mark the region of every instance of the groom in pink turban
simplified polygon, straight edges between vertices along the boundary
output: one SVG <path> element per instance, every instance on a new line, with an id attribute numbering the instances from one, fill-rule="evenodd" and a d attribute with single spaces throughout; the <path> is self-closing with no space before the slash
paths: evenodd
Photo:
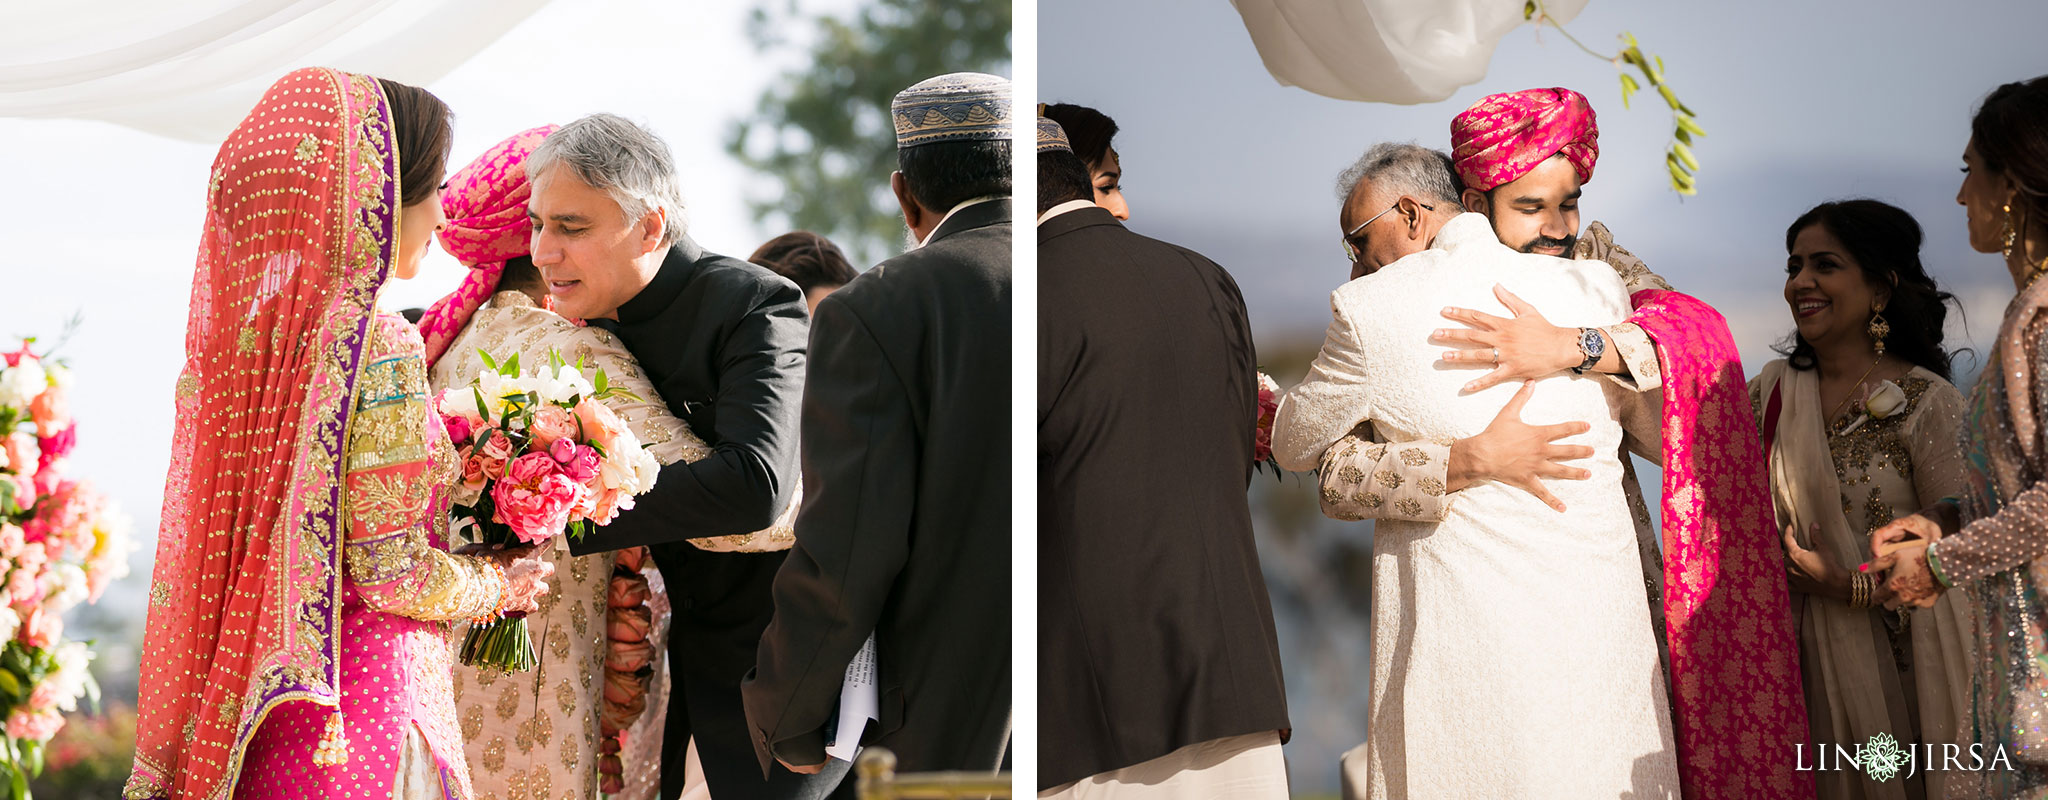
<path id="1" fill-rule="evenodd" d="M 1687 799 L 1760 796 L 1806 798 L 1815 792 L 1811 776 L 1795 772 L 1792 747 L 1808 738 L 1785 574 L 1757 430 L 1744 388 L 1742 367 L 1725 321 L 1711 306 L 1673 290 L 1594 222 L 1580 242 L 1578 204 L 1598 157 L 1596 117 L 1583 95 L 1564 88 L 1545 88 L 1487 96 L 1452 120 L 1452 167 L 1462 182 L 1463 210 L 1484 214 L 1501 242 L 1524 253 L 1605 260 L 1622 275 L 1635 311 L 1625 322 L 1605 328 L 1559 328 L 1499 286 L 1494 291 L 1515 316 L 1505 318 L 1466 309 L 1447 309 L 1444 316 L 1468 327 L 1439 330 L 1432 340 L 1464 348 L 1444 354 L 1443 361 L 1493 369 L 1467 387 L 1471 392 L 1505 381 L 1545 377 L 1565 370 L 1615 374 L 1636 391 L 1662 388 L 1662 549 L 1645 548 L 1648 571 L 1661 572 L 1661 593 L 1652 597 L 1666 629 L 1666 659 L 1683 794 Z M 1324 451 L 1325 513 L 1340 518 L 1440 519 L 1457 488 L 1409 505 L 1410 515 L 1388 501 L 1371 508 L 1329 502 L 1332 475 L 1392 473 L 1398 485 L 1471 486 L 1439 468 L 1394 463 L 1404 442 L 1370 449 L 1352 447 L 1356 433 Z M 1486 475 L 1468 456 L 1465 470 Z"/>
<path id="2" fill-rule="evenodd" d="M 1465 209 L 1487 215 L 1503 243 L 1522 251 L 1568 258 L 1577 240 L 1580 187 L 1590 180 L 1599 155 L 1596 115 L 1584 96 L 1565 88 L 1544 88 L 1488 96 L 1455 117 L 1451 124 L 1453 165 L 1464 185 Z"/>

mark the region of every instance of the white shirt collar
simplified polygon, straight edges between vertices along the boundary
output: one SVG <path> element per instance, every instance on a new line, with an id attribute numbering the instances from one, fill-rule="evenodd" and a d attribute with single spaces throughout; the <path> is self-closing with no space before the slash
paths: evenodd
<path id="1" fill-rule="evenodd" d="M 1053 218 L 1072 211 L 1097 206 L 1091 199 L 1076 199 L 1059 204 L 1049 209 L 1038 217 L 1036 221 L 1039 226 Z"/>
<path id="2" fill-rule="evenodd" d="M 964 209 L 976 205 L 1001 199 L 1005 199 L 1006 195 L 986 195 L 979 197 L 971 198 L 955 205 L 927 235 L 918 241 L 918 247 L 923 247 L 929 242 L 931 235 L 935 233 L 942 228 L 947 220 Z"/>

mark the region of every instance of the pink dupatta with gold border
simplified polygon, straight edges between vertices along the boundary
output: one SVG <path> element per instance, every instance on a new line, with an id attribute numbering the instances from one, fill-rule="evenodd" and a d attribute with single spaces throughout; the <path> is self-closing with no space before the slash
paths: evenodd
<path id="1" fill-rule="evenodd" d="M 1816 789 L 1811 778 L 1796 771 L 1796 745 L 1807 742 L 1808 728 L 1780 538 L 1776 533 L 1765 458 L 1749 403 L 1738 352 L 1723 317 L 1708 304 L 1678 292 L 1652 289 L 1634 293 L 1632 318 L 1655 342 L 1664 376 L 1662 529 L 1665 587 L 1663 596 L 1673 688 L 1672 703 L 1683 796 L 1689 800 L 1716 798 L 1812 798 Z"/>

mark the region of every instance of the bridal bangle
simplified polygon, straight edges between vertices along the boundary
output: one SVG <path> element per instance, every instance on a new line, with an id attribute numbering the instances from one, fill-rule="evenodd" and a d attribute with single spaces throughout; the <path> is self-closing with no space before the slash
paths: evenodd
<path id="1" fill-rule="evenodd" d="M 1943 540 L 1938 540 L 1928 545 L 1925 552 L 1930 573 L 1943 588 L 1953 588 L 1953 583 L 1946 575 L 1936 551 Z"/>
<path id="2" fill-rule="evenodd" d="M 1851 576 L 1851 595 L 1849 603 L 1853 609 L 1868 609 L 1872 607 L 1871 599 L 1874 593 L 1876 580 L 1875 576 L 1865 573 L 1860 573 Z"/>

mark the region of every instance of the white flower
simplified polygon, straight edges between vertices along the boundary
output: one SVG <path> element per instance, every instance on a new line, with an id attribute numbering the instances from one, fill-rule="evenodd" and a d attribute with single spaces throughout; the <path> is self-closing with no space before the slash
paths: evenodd
<path id="1" fill-rule="evenodd" d="M 10 406 L 25 407 L 49 386 L 46 373 L 34 356 L 24 356 L 16 366 L 0 369 L 0 406 Z"/>
<path id="2" fill-rule="evenodd" d="M 630 430 L 622 430 L 607 451 L 607 456 L 601 463 L 600 477 L 604 488 L 620 490 L 629 496 L 645 493 L 652 487 L 660 469 L 660 464 L 640 443 Z"/>
<path id="3" fill-rule="evenodd" d="M 55 611 L 62 611 L 73 607 L 87 599 L 89 595 L 89 585 L 85 571 L 74 563 L 66 561 L 53 565 L 51 573 L 51 588 L 48 595 L 48 601 Z"/>
<path id="4" fill-rule="evenodd" d="M 13 640 L 21 624 L 21 619 L 18 613 L 8 606 L 0 605 L 0 643 Z"/>
<path id="5" fill-rule="evenodd" d="M 84 642 L 68 641 L 58 646 L 54 654 L 57 667 L 44 679 L 52 684 L 57 696 L 57 708 L 66 712 L 76 711 L 77 699 L 85 695 L 87 682 L 90 678 L 90 663 L 94 655 Z"/>
<path id="6" fill-rule="evenodd" d="M 1873 419 L 1885 419 L 1895 414 L 1905 407 L 1907 399 L 1902 389 L 1891 381 L 1887 380 L 1880 382 L 1865 401 L 1865 410 Z"/>
<path id="7" fill-rule="evenodd" d="M 67 391 L 71 389 L 75 381 L 74 377 L 69 369 L 59 364 L 49 364 L 45 369 L 49 385 L 59 389 Z"/>

